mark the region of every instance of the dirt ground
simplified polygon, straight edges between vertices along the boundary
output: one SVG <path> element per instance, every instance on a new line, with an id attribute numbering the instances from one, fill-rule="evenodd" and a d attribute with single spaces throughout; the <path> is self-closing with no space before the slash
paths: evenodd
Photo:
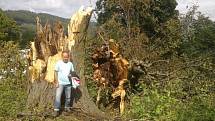
<path id="1" fill-rule="evenodd" d="M 88 113 L 82 112 L 83 111 L 76 109 L 75 111 L 74 109 L 70 112 L 66 112 L 62 111 L 58 117 L 53 117 L 53 111 L 47 111 L 46 113 L 42 114 L 35 114 L 25 113 L 17 115 L 17 119 L 14 120 L 16 121 L 125 121 L 125 119 L 122 119 L 118 116 L 114 116 L 104 117 L 106 118 L 102 117 L 93 116 L 86 114 Z"/>

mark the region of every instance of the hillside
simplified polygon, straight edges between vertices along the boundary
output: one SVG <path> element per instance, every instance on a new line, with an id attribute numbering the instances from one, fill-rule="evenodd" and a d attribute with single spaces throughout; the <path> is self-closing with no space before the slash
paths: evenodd
<path id="1" fill-rule="evenodd" d="M 53 23 L 57 21 L 61 21 L 65 29 L 65 33 L 67 30 L 67 25 L 69 21 L 69 19 L 67 19 L 52 15 L 44 13 L 36 13 L 24 10 L 18 10 L 16 11 L 8 10 L 3 12 L 9 17 L 15 20 L 17 24 L 20 28 L 21 34 L 21 40 L 22 38 L 20 45 L 23 47 L 21 48 L 25 48 L 28 44 L 27 45 L 28 41 L 34 40 L 33 39 L 35 35 L 36 27 L 35 18 L 38 16 L 41 20 L 42 25 L 43 25 L 48 21 L 49 23 Z"/>
<path id="2" fill-rule="evenodd" d="M 43 20 L 42 22 L 43 26 L 47 21 L 47 20 L 52 23 L 56 21 L 61 21 L 64 26 L 65 27 L 66 27 L 69 21 L 69 19 L 63 18 L 56 16 L 44 13 L 36 13 L 24 10 L 18 10 L 16 11 L 8 10 L 4 12 L 6 13 L 5 14 L 10 17 L 14 19 L 17 23 L 18 25 L 27 24 L 35 24 L 35 19 L 37 16 Z"/>
<path id="3" fill-rule="evenodd" d="M 20 44 L 22 47 L 23 48 L 27 47 L 27 45 L 28 41 L 32 41 L 35 35 L 36 29 L 36 23 L 35 19 L 37 16 L 41 19 L 41 23 L 43 26 L 47 22 L 51 23 L 51 24 L 57 21 L 61 21 L 64 27 L 64 31 L 67 32 L 67 26 L 69 22 L 69 19 L 56 16 L 44 13 L 36 13 L 24 10 L 19 10 L 15 11 L 11 10 L 4 11 L 4 13 L 9 17 L 15 20 L 17 24 L 20 28 L 21 34 L 21 40 Z M 89 34 L 92 36 L 94 36 L 95 32 L 95 28 L 96 24 L 95 22 L 90 22 L 89 27 Z"/>

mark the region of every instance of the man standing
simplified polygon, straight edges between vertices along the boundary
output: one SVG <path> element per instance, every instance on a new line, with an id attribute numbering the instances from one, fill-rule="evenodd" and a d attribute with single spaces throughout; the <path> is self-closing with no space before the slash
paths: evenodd
<path id="1" fill-rule="evenodd" d="M 65 111 L 70 111 L 71 97 L 71 89 L 72 87 L 68 77 L 70 73 L 74 71 L 74 68 L 72 62 L 68 61 L 70 60 L 69 51 L 63 51 L 62 54 L 62 60 L 60 60 L 56 63 L 55 68 L 55 76 L 56 90 L 56 94 L 54 108 L 54 117 L 59 116 L 60 113 L 59 113 L 61 106 L 61 97 L 64 90 L 65 92 L 65 107 Z"/>

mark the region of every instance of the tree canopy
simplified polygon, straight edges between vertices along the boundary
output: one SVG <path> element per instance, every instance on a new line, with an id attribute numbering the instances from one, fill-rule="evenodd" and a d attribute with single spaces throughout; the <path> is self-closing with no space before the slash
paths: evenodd
<path id="1" fill-rule="evenodd" d="M 106 41 L 111 38 L 115 39 L 121 47 L 121 51 L 125 57 L 129 59 L 131 65 L 135 61 L 143 63 L 144 67 L 145 73 L 135 78 L 135 85 L 132 85 L 131 78 L 128 88 L 130 102 L 129 103 L 130 108 L 127 114 L 134 118 L 149 120 L 184 120 L 188 119 L 197 120 L 210 120 L 215 117 L 211 115 L 215 113 L 215 112 L 212 108 L 215 104 L 210 102 L 214 99 L 214 92 L 212 88 L 214 85 L 214 44 L 214 22 L 198 12 L 196 7 L 191 8 L 184 17 L 179 16 L 178 11 L 175 9 L 177 5 L 176 0 L 104 0 L 100 0 L 95 4 L 97 5 L 98 23 L 98 40 Z M 208 113 L 200 113 L 203 111 Z"/>
<path id="2" fill-rule="evenodd" d="M 20 40 L 20 35 L 18 26 L 17 26 L 15 21 L 5 15 L 3 11 L 0 8 L 0 21 L 1 19 L 0 24 L 0 41 L 16 41 Z"/>

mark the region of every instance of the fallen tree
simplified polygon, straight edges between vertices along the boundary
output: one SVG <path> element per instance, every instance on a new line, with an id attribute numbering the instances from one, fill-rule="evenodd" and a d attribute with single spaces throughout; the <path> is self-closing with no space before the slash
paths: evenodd
<path id="1" fill-rule="evenodd" d="M 93 64 L 93 68 L 94 72 L 93 73 L 93 77 L 96 82 L 99 89 L 98 88 L 97 95 L 96 103 L 99 107 L 99 105 L 101 98 L 101 92 L 104 90 L 110 92 L 112 92 L 111 93 L 112 98 L 108 100 L 110 102 L 118 97 L 120 97 L 120 101 L 115 101 L 118 103 L 119 103 L 120 114 L 123 114 L 125 109 L 125 97 L 126 93 L 125 89 L 125 85 L 128 80 L 128 71 L 129 61 L 122 57 L 122 56 L 119 52 L 119 45 L 112 39 L 110 39 L 107 45 L 101 47 L 96 49 L 92 56 Z M 109 95 L 106 96 L 109 96 L 110 94 Z"/>

